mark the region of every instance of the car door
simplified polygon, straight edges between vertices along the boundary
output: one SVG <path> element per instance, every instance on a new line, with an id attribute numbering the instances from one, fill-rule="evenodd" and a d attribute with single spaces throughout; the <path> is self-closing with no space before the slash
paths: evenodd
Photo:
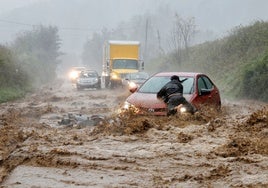
<path id="1" fill-rule="evenodd" d="M 219 92 L 217 88 L 209 78 L 205 75 L 201 75 L 196 79 L 198 79 L 197 82 L 198 100 L 198 102 L 200 105 L 204 105 L 204 104 L 208 105 L 212 105 L 215 106 L 219 105 Z"/>

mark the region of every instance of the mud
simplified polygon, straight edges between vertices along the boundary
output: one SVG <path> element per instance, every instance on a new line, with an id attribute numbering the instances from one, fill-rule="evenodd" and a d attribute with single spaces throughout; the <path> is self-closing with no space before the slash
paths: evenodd
<path id="1" fill-rule="evenodd" d="M 268 104 L 254 101 L 240 101 L 232 102 L 224 100 L 221 113 L 210 109 L 203 109 L 194 115 L 171 117 L 135 116 L 132 112 L 118 114 L 118 110 L 129 93 L 123 89 L 117 90 L 90 90 L 78 91 L 67 81 L 59 80 L 58 82 L 18 101 L 0 104 L 0 187 L 4 188 L 45 187 L 160 187 L 268 187 Z"/>

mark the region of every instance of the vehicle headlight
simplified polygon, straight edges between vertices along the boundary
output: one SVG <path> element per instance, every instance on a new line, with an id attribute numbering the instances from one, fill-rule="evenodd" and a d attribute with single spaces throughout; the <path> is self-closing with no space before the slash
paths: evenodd
<path id="1" fill-rule="evenodd" d="M 132 105 L 128 102 L 126 100 L 123 106 L 123 109 L 128 110 Z"/>
<path id="2" fill-rule="evenodd" d="M 70 71 L 69 77 L 72 79 L 76 79 L 78 76 L 78 72 L 76 71 L 72 71 L 71 73 Z"/>
<path id="3" fill-rule="evenodd" d="M 128 82 L 129 88 L 136 88 L 137 86 L 137 84 L 133 82 L 129 82 L 129 84 Z"/>
<path id="4" fill-rule="evenodd" d="M 102 72 L 102 76 L 108 76 L 108 73 L 104 72 Z"/>
<path id="5" fill-rule="evenodd" d="M 135 114 L 139 112 L 139 109 L 132 104 L 126 101 L 123 106 L 121 110 L 120 109 L 119 113 L 127 112 L 130 112 Z"/>
<path id="6" fill-rule="evenodd" d="M 111 74 L 111 79 L 116 80 L 116 79 L 120 79 L 120 76 L 118 74 L 114 73 Z"/>
<path id="7" fill-rule="evenodd" d="M 181 107 L 180 110 L 181 113 L 185 113 L 187 111 L 186 107 Z"/>

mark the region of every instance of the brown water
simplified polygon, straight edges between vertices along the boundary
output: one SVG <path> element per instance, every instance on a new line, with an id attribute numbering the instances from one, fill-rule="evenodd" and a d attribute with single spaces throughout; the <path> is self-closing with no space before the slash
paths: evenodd
<path id="1" fill-rule="evenodd" d="M 6 188 L 43 187 L 139 187 L 268 187 L 268 108 L 267 104 L 250 101 L 244 101 L 230 102 L 223 100 L 222 112 L 219 113 L 209 109 L 201 111 L 193 116 L 165 117 L 142 116 L 138 117 L 128 113 L 118 115 L 117 110 L 129 93 L 124 90 L 91 90 L 77 91 L 70 83 L 60 81 L 54 85 L 44 88 L 40 91 L 22 100 L 0 105 L 0 166 L 0 187 Z"/>

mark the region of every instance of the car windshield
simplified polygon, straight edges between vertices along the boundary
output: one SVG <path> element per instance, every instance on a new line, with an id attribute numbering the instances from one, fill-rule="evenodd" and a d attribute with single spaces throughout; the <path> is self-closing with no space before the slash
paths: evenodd
<path id="1" fill-rule="evenodd" d="M 138 72 L 136 73 L 131 73 L 126 76 L 127 79 L 132 80 L 144 80 L 148 78 L 150 76 L 145 72 Z"/>
<path id="2" fill-rule="evenodd" d="M 121 59 L 117 59 L 113 61 L 113 69 L 138 69 L 138 61 L 136 60 Z"/>
<path id="3" fill-rule="evenodd" d="M 145 93 L 157 93 L 166 83 L 170 81 L 170 76 L 165 76 L 159 77 L 161 76 L 155 76 L 157 77 L 152 77 L 143 84 L 142 87 L 140 87 L 138 92 Z M 187 79 L 181 84 L 183 85 L 184 89 L 183 93 L 186 94 L 190 94 L 193 92 L 193 88 L 194 78 L 192 77 L 180 77 L 180 81 L 181 80 Z"/>

